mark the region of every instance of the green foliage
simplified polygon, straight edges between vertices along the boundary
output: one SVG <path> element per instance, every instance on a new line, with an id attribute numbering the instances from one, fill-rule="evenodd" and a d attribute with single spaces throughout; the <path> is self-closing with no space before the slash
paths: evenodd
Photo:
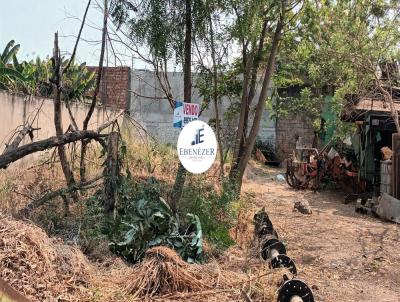
<path id="1" fill-rule="evenodd" d="M 345 131 L 352 130 L 341 124 L 339 116 L 344 107 L 344 95 L 349 94 L 367 94 L 374 90 L 375 78 L 383 62 L 399 59 L 400 20 L 398 16 L 400 12 L 400 6 L 398 1 L 383 0 L 379 1 L 343 1 L 305 2 L 302 12 L 294 30 L 285 35 L 277 61 L 277 71 L 274 78 L 275 90 L 274 99 L 269 100 L 269 106 L 277 116 L 304 112 L 317 122 L 324 103 L 324 97 L 329 95 L 334 97 L 330 105 L 336 118 L 327 122 L 333 124 L 338 137 L 346 136 Z"/>
<path id="2" fill-rule="evenodd" d="M 314 120 L 318 120 L 320 115 L 321 109 L 323 102 L 323 98 L 318 96 L 314 95 L 309 87 L 306 87 L 300 90 L 299 96 L 289 96 L 284 93 L 279 94 L 277 90 L 275 90 L 271 98 L 268 99 L 268 105 L 270 109 L 272 109 L 273 114 L 271 115 L 273 118 L 280 117 L 287 117 L 288 115 L 300 112 L 306 113 L 308 117 L 312 118 Z"/>
<path id="3" fill-rule="evenodd" d="M 12 85 L 16 85 L 17 81 L 23 82 L 25 79 L 22 74 L 15 70 L 11 68 L 5 67 L 0 67 L 0 88 L 5 89 L 8 87 Z"/>
<path id="4" fill-rule="evenodd" d="M 25 80 L 25 78 L 21 72 L 21 71 L 14 68 L 10 65 L 11 60 L 15 57 L 20 47 L 20 44 L 15 45 L 15 41 L 11 39 L 1 54 L 0 59 L 0 88 L 5 89 L 8 87 L 14 87 L 19 83 L 23 83 Z"/>
<path id="5" fill-rule="evenodd" d="M 197 262 L 201 260 L 202 252 L 202 231 L 200 222 L 197 216 L 192 214 L 187 214 L 187 219 L 183 222 L 173 216 L 172 212 L 167 203 L 161 197 L 158 201 L 141 199 L 137 201 L 132 200 L 128 203 L 126 203 L 122 210 L 120 207 L 118 218 L 114 223 L 110 236 L 112 240 L 111 247 L 112 251 L 122 256 L 127 260 L 132 262 L 136 262 L 142 259 L 146 250 L 154 246 L 165 245 L 174 249 L 181 255 L 183 259 L 189 262 Z"/>
<path id="6" fill-rule="evenodd" d="M 53 76 L 52 63 L 50 59 L 43 60 L 38 58 L 29 62 L 19 62 L 17 58 L 17 54 L 20 48 L 19 44 L 15 45 L 15 43 L 12 39 L 6 46 L 0 58 L 0 88 L 14 92 L 18 92 L 45 97 L 50 97 L 52 94 L 52 85 L 50 80 Z M 94 74 L 88 71 L 85 64 L 78 65 L 72 62 L 68 71 L 63 76 L 63 81 L 62 100 L 67 101 L 83 101 L 86 94 L 93 88 L 95 79 Z M 62 57 L 62 66 L 64 67 L 68 64 L 68 60 Z"/>
<path id="7" fill-rule="evenodd" d="M 113 0 L 112 2 L 111 0 L 110 8 L 111 16 L 116 24 L 117 26 L 117 30 L 123 24 L 129 20 L 131 12 L 136 12 L 137 10 L 136 6 L 129 1 L 127 0 Z"/>
<path id="8" fill-rule="evenodd" d="M 242 80 L 238 76 L 237 72 L 230 66 L 225 64 L 217 66 L 219 76 L 217 90 L 217 96 L 219 100 L 223 97 L 238 97 L 242 90 Z M 199 70 L 199 76 L 196 82 L 196 88 L 199 88 L 199 93 L 204 99 L 209 100 L 213 99 L 213 75 L 211 71 L 207 68 L 200 66 L 198 72 Z"/>
<path id="9" fill-rule="evenodd" d="M 103 209 L 104 197 L 102 189 L 88 198 L 85 203 L 87 210 L 82 226 L 82 233 L 85 240 L 84 244 L 88 251 L 96 253 L 95 242 L 108 238 L 110 250 L 130 262 L 137 262 L 142 259 L 147 249 L 160 245 L 168 246 L 176 250 L 186 262 L 202 262 L 202 244 L 203 240 L 202 227 L 199 219 L 196 215 L 188 213 L 180 217 L 174 216 L 169 206 L 160 196 L 162 185 L 154 178 L 149 178 L 146 182 L 133 180 L 129 175 L 122 175 L 119 180 L 118 193 L 118 201 L 113 218 L 106 214 Z"/>
<path id="10" fill-rule="evenodd" d="M 204 235 L 210 243 L 214 244 L 217 248 L 225 249 L 234 243 L 229 234 L 229 230 L 232 226 L 232 222 L 234 221 L 234 213 L 232 209 L 232 202 L 236 200 L 237 196 L 227 183 L 225 183 L 222 193 L 218 194 L 212 186 L 205 184 L 205 182 L 200 179 L 196 179 L 195 181 L 189 183 L 184 189 L 180 207 L 180 211 L 195 213 L 201 222 Z"/>
<path id="11" fill-rule="evenodd" d="M 87 93 L 94 87 L 95 81 L 95 73 L 89 72 L 86 68 L 86 62 L 79 65 L 72 62 L 68 71 L 64 74 L 63 79 L 63 83 L 62 100 L 73 101 L 83 101 Z M 63 65 L 68 64 L 68 60 L 63 61 Z"/>
<path id="12" fill-rule="evenodd" d="M 123 26 L 134 43 L 147 45 L 155 61 L 169 59 L 175 55 L 177 61 L 182 61 L 183 40 L 184 36 L 183 30 L 185 6 L 183 1 L 164 1 L 156 0 L 136 1 L 114 0 L 111 6 L 111 15 L 118 28 Z"/>
<path id="13" fill-rule="evenodd" d="M 133 180 L 127 168 L 125 174 L 122 173 L 128 153 L 125 142 L 120 139 L 118 169 L 120 173 L 116 185 L 118 189 L 118 199 L 113 219 L 103 212 L 102 208 L 104 195 L 100 192 L 90 203 L 91 215 L 103 222 L 96 227 L 100 232 L 93 231 L 92 236 L 101 237 L 103 233 L 109 237 L 111 250 L 131 262 L 137 262 L 142 259 L 147 249 L 160 245 L 168 246 L 174 249 L 188 262 L 196 262 L 201 261 L 202 253 L 202 231 L 200 222 L 197 216 L 192 214 L 187 214 L 181 219 L 173 215 L 169 206 L 161 197 L 162 183 L 150 176 L 146 182 Z"/>
<path id="14" fill-rule="evenodd" d="M 1 55 L 0 59 L 3 64 L 9 64 L 14 55 L 16 55 L 20 48 L 20 45 L 18 44 L 15 45 L 15 41 L 13 40 L 12 40 L 7 43 L 7 44 Z"/>
<path id="15" fill-rule="evenodd" d="M 267 15 L 270 20 L 275 20 L 279 17 L 280 1 L 274 1 L 268 0 L 264 1 L 252 0 L 248 1 L 230 0 L 225 2 L 225 7 L 226 11 L 236 16 L 230 29 L 232 37 L 236 38 L 239 41 L 248 41 L 251 45 L 258 39 L 262 30 L 262 25 Z"/>

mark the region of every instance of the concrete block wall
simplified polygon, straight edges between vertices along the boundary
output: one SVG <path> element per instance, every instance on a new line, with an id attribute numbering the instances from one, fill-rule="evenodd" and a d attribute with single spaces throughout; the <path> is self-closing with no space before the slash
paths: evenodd
<path id="1" fill-rule="evenodd" d="M 287 117 L 282 117 L 278 118 L 276 126 L 276 148 L 277 154 L 282 160 L 288 157 L 296 147 L 296 142 L 298 137 L 302 137 L 302 142 L 306 147 L 311 147 L 314 137 L 314 129 L 312 125 L 312 121 L 303 115 L 298 114 L 296 115 L 291 115 Z"/>
<path id="2" fill-rule="evenodd" d="M 54 100 L 38 97 L 28 96 L 20 94 L 13 94 L 6 91 L 0 90 L 0 153 L 3 151 L 17 129 L 21 129 L 21 126 L 32 119 L 40 108 L 39 114 L 33 126 L 40 129 L 34 132 L 34 136 L 33 141 L 44 139 L 55 135 L 54 116 Z M 97 106 L 94 111 L 88 127 L 90 130 L 95 129 L 102 124 L 116 116 L 118 112 L 102 106 Z M 83 121 L 86 116 L 89 109 L 89 105 L 75 102 L 70 104 L 72 113 L 80 129 L 82 128 Z M 12 164 L 13 167 L 22 167 L 31 164 L 44 153 L 38 152 L 25 157 L 17 162 Z M 68 128 L 71 122 L 68 112 L 63 102 L 61 110 L 63 127 L 64 131 Z M 28 136 L 22 141 L 21 145 L 31 142 Z M 119 120 L 122 122 L 122 118 Z"/>
<path id="3" fill-rule="evenodd" d="M 131 86 L 132 90 L 130 100 L 130 112 L 132 117 L 142 124 L 151 135 L 161 142 L 175 144 L 181 129 L 172 128 L 173 110 L 166 99 L 162 99 L 165 95 L 160 86 L 154 72 L 146 70 L 133 70 L 131 77 Z M 265 110 L 259 134 L 261 140 L 275 143 L 275 123 L 270 117 L 269 113 Z M 169 72 L 168 77 L 173 96 L 177 100 L 183 100 L 183 74 L 180 72 Z M 213 104 L 211 102 L 207 109 L 205 109 L 199 119 L 207 122 L 211 119 L 215 119 L 215 112 Z M 221 117 L 226 112 L 230 105 L 235 100 L 223 98 L 221 104 L 219 104 L 219 112 Z M 193 74 L 193 80 L 194 84 L 192 90 L 192 102 L 200 104 L 201 100 L 198 90 L 195 86 L 196 78 L 196 74 Z M 224 125 L 232 129 L 232 124 L 237 124 L 231 121 L 229 125 Z M 254 97 L 257 99 L 258 95 Z"/>
<path id="4" fill-rule="evenodd" d="M 131 116 L 144 127 L 147 132 L 161 143 L 176 143 L 180 130 L 172 127 L 173 110 L 169 104 L 154 72 L 147 70 L 132 70 L 128 67 L 105 67 L 99 97 L 104 105 L 113 109 L 124 109 L 130 112 Z M 310 121 L 300 115 L 294 115 L 280 119 L 276 122 L 271 117 L 270 111 L 264 110 L 258 138 L 263 141 L 275 145 L 278 156 L 282 159 L 286 158 L 295 147 L 297 137 L 301 137 L 304 143 L 311 146 L 314 135 L 314 130 Z M 169 72 L 168 77 L 173 96 L 177 100 L 183 100 L 183 74 L 179 72 Z M 214 105 L 210 104 L 208 109 L 204 110 L 200 119 L 207 122 L 215 117 Z M 219 107 L 220 116 L 226 111 L 233 100 L 223 99 Z M 201 98 L 194 84 L 192 90 L 192 102 L 201 104 Z M 232 120 L 227 126 L 231 128 L 237 124 Z M 196 83 L 196 74 L 193 74 L 193 82 Z M 96 67 L 88 67 L 94 71 L 98 71 Z M 255 99 L 257 99 L 259 91 L 258 90 Z"/>

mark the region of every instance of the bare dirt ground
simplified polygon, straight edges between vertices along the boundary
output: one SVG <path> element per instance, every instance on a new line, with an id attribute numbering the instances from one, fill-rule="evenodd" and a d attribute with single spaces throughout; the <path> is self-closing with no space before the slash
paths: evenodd
<path id="1" fill-rule="evenodd" d="M 315 193 L 311 191 L 295 191 L 284 182 L 276 182 L 276 175 L 284 171 L 263 166 L 253 163 L 247 172 L 243 191 L 251 197 L 252 203 L 251 207 L 256 211 L 264 206 L 280 236 L 286 244 L 289 256 L 295 261 L 299 270 L 299 278 L 305 281 L 308 285 L 312 286 L 316 301 L 341 301 L 346 302 L 359 301 L 400 302 L 400 226 L 392 223 L 384 222 L 379 219 L 355 213 L 354 203 L 344 204 L 344 193 L 337 191 L 324 191 Z M 299 198 L 305 198 L 310 204 L 313 211 L 312 215 L 305 215 L 293 211 L 293 203 Z"/>
<path id="2" fill-rule="evenodd" d="M 253 214 L 264 206 L 281 238 L 285 242 L 288 254 L 295 262 L 299 271 L 298 278 L 304 280 L 313 290 L 316 302 L 400 302 L 400 226 L 355 213 L 353 204 L 343 205 L 344 193 L 337 191 L 323 191 L 315 193 L 310 191 L 295 191 L 284 182 L 277 182 L 276 177 L 283 170 L 270 168 L 252 162 L 246 173 L 243 189 L 243 201 L 239 212 L 237 226 L 231 230 L 237 244 L 220 254 L 210 249 L 208 263 L 196 266 L 207 286 L 202 291 L 174 292 L 166 296 L 157 296 L 157 301 L 216 301 L 220 302 L 249 301 L 242 296 L 242 291 L 248 292 L 252 301 L 276 301 L 277 290 L 285 270 L 270 270 L 267 264 L 259 259 L 259 250 L 254 245 Z M 142 264 L 133 266 L 114 256 L 106 254 L 103 262 L 93 261 L 75 246 L 68 245 L 58 238 L 49 238 L 43 230 L 28 221 L 18 221 L 9 216 L 2 216 L 0 211 L 0 277 L 33 301 L 145 301 L 126 293 L 127 286 L 131 284 Z M 304 215 L 293 211 L 294 202 L 300 198 L 308 200 L 313 210 L 312 215 Z M 159 266 L 150 269 L 144 267 L 145 272 L 154 272 Z M 150 297 L 147 301 L 156 301 Z M 15 202 L 10 199 L 10 206 Z"/>

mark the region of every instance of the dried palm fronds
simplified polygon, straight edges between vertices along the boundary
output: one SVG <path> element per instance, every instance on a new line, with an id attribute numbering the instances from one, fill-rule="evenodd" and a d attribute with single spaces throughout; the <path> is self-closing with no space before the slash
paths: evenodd
<path id="1" fill-rule="evenodd" d="M 69 246 L 64 245 L 59 241 L 51 239 L 39 228 L 33 225 L 18 221 L 5 217 L 0 217 L 0 277 L 6 281 L 14 288 L 33 301 L 50 301 L 56 298 L 60 301 L 69 301 L 74 300 L 76 296 L 85 297 L 89 296 L 87 285 L 87 279 L 89 272 L 90 266 L 86 259 L 79 249 Z"/>
<path id="2" fill-rule="evenodd" d="M 211 286 L 203 282 L 201 275 L 190 269 L 190 265 L 183 261 L 175 251 L 169 248 L 160 246 L 148 250 L 143 261 L 136 266 L 132 275 L 133 279 L 126 288 L 126 292 L 136 297 L 151 297 L 157 295 L 161 295 L 173 292 L 187 292 L 207 289 L 211 289 Z"/>

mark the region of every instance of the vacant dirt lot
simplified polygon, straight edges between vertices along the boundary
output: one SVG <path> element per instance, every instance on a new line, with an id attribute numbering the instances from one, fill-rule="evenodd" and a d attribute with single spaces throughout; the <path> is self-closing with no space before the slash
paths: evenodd
<path id="1" fill-rule="evenodd" d="M 338 302 L 363 301 L 400 302 L 400 226 L 370 217 L 355 213 L 353 203 L 347 205 L 343 204 L 344 194 L 339 191 L 327 192 L 295 191 L 284 183 L 276 181 L 276 175 L 283 171 L 254 164 L 247 172 L 244 190 L 251 197 L 252 203 L 251 207 L 255 210 L 265 207 L 272 221 L 280 236 L 287 245 L 288 255 L 293 258 L 299 269 L 299 278 L 304 280 L 312 287 L 317 301 L 333 301 Z M 313 210 L 312 215 L 305 215 L 293 211 L 293 202 L 299 198 L 304 198 L 308 200 Z"/>
<path id="2" fill-rule="evenodd" d="M 264 206 L 287 249 L 288 254 L 295 262 L 299 271 L 298 277 L 312 287 L 317 302 L 400 302 L 400 253 L 399 248 L 400 226 L 355 213 L 353 204 L 343 205 L 344 194 L 340 192 L 327 192 L 294 191 L 284 183 L 276 181 L 276 175 L 284 171 L 252 163 L 247 172 L 243 189 L 245 205 L 240 211 L 237 227 L 232 230 L 237 244 L 198 268 L 212 290 L 184 293 L 179 292 L 167 298 L 159 296 L 157 301 L 216 301 L 221 302 L 246 301 L 240 290 L 248 291 L 252 301 L 276 301 L 277 290 L 285 270 L 270 271 L 265 263 L 258 258 L 259 250 L 254 247 L 254 235 L 253 214 Z M 136 275 L 134 267 L 113 256 L 105 257 L 103 262 L 91 261 L 76 247 L 69 245 L 56 238 L 49 238 L 43 230 L 27 221 L 17 221 L 0 213 L 0 276 L 33 301 L 52 301 L 57 297 L 65 301 L 142 301 L 126 294 L 126 289 Z M 308 200 L 313 210 L 312 215 L 304 215 L 293 211 L 294 202 L 300 198 Z M 151 269 L 145 268 L 153 273 L 158 267 Z M 215 254 L 209 248 L 210 256 Z"/>

